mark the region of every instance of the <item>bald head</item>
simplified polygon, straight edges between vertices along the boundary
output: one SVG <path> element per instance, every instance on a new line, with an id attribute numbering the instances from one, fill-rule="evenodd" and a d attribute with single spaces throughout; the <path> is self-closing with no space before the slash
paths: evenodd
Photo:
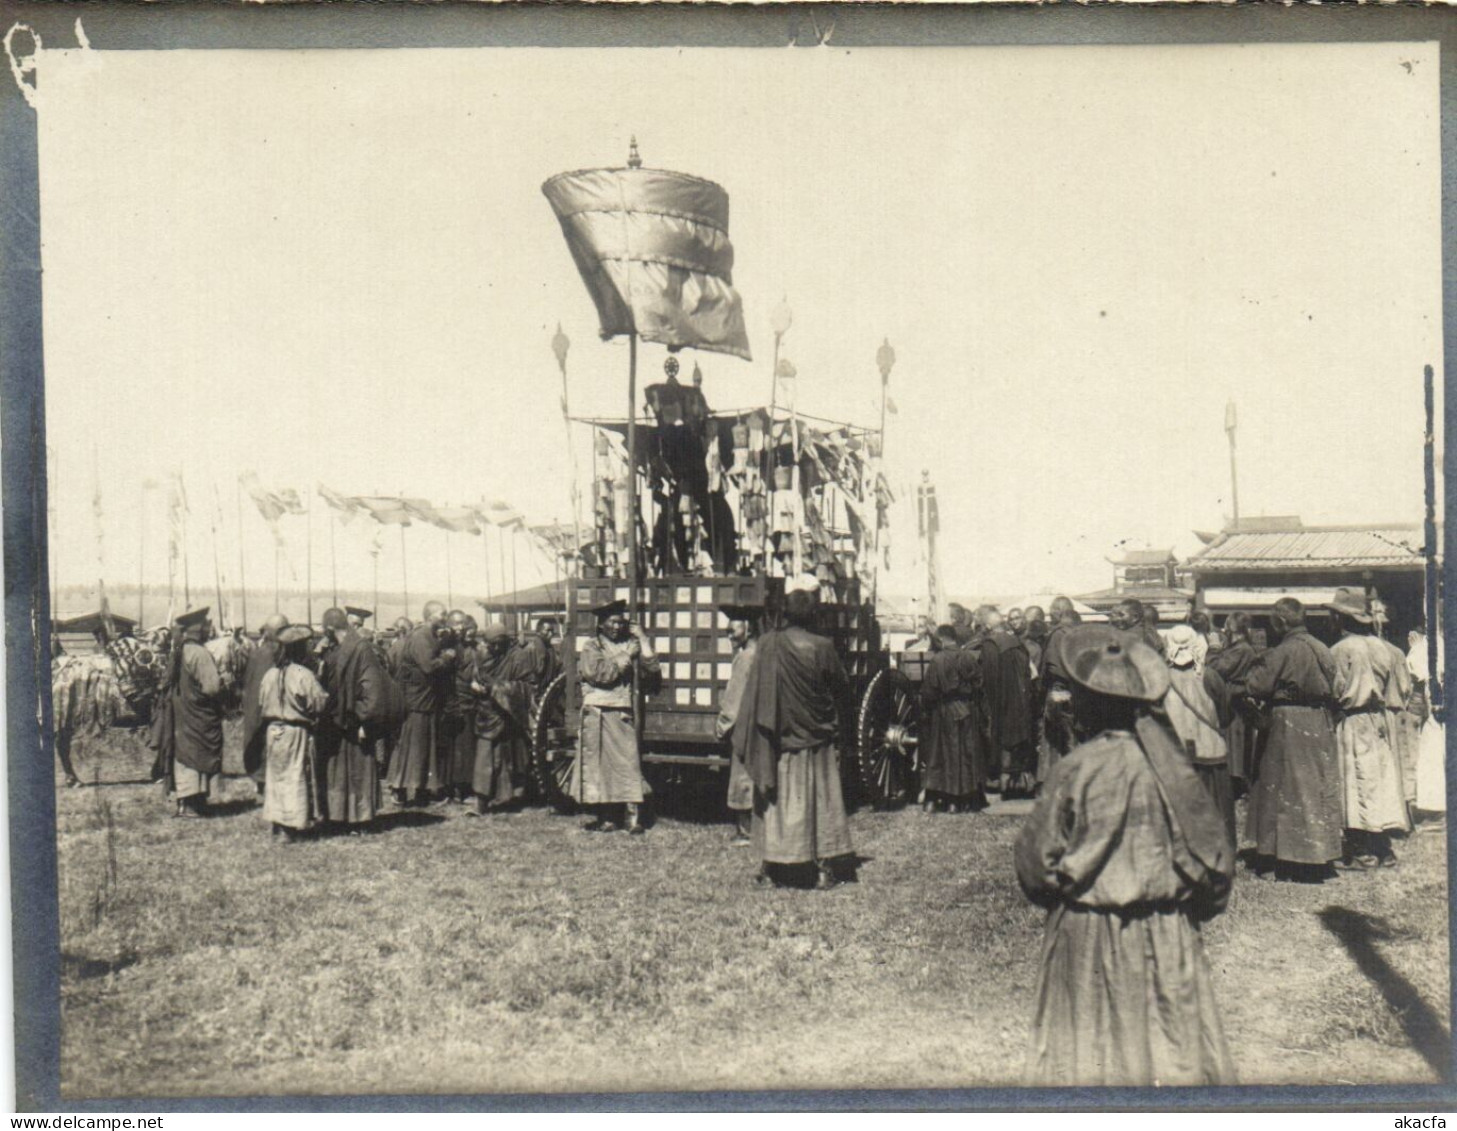
<path id="1" fill-rule="evenodd" d="M 279 632 L 289 626 L 288 618 L 280 613 L 275 613 L 264 621 L 262 627 L 262 637 L 267 640 L 276 640 Z"/>
<path id="2" fill-rule="evenodd" d="M 1061 595 L 1054 598 L 1049 607 L 1050 619 L 1054 622 L 1060 622 L 1064 614 L 1075 610 L 1070 598 Z"/>
<path id="3" fill-rule="evenodd" d="M 422 611 L 422 618 L 426 623 L 433 624 L 440 622 L 446 617 L 447 611 L 445 605 L 438 601 L 430 601 L 425 604 Z"/>
<path id="4" fill-rule="evenodd" d="M 324 611 L 321 623 L 325 632 L 332 634 L 341 634 L 351 627 L 350 621 L 343 609 L 332 607 Z"/>
<path id="5" fill-rule="evenodd" d="M 393 626 L 397 635 L 402 635 L 410 632 L 413 627 L 412 622 L 406 617 L 402 616 L 395 621 Z"/>

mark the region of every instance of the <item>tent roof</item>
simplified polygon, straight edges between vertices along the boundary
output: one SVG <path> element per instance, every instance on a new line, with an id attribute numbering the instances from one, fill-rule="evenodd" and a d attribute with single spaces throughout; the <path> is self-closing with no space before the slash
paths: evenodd
<path id="1" fill-rule="evenodd" d="M 93 633 L 102 629 L 104 624 L 101 612 L 97 610 L 63 618 L 58 618 L 53 621 L 53 631 L 59 633 Z M 110 613 L 111 619 L 116 628 L 127 630 L 134 630 L 137 622 L 133 619 L 117 613 Z"/>

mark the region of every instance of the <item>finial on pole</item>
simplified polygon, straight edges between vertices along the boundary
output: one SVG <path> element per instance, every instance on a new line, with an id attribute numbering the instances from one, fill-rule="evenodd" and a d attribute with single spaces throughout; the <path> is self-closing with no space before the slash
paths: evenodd
<path id="1" fill-rule="evenodd" d="M 642 168 L 642 159 L 639 152 L 638 145 L 634 134 L 630 140 L 630 148 L 627 163 L 628 167 L 634 169 Z"/>

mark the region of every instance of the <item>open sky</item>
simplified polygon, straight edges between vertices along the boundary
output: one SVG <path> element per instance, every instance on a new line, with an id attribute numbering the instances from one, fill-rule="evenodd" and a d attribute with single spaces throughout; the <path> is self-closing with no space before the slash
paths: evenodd
<path id="1" fill-rule="evenodd" d="M 1224 404 L 1238 402 L 1241 511 L 1300 514 L 1306 521 L 1418 520 L 1422 509 L 1422 365 L 1441 365 L 1437 49 L 1435 44 L 909 49 L 45 52 L 39 75 L 48 441 L 56 453 L 59 580 L 136 579 L 145 505 L 148 581 L 166 582 L 163 495 L 141 484 L 182 465 L 193 502 L 191 557 L 210 573 L 209 515 L 217 484 L 224 569 L 235 579 L 238 531 L 233 485 L 240 470 L 279 486 L 418 495 L 448 504 L 501 495 L 536 521 L 569 517 L 569 463 L 550 337 L 559 321 L 569 336 L 572 411 L 620 415 L 626 407 L 626 343 L 598 341 L 594 314 L 539 185 L 559 170 L 622 163 L 633 133 L 648 164 L 709 176 L 730 191 L 737 269 L 755 361 L 699 354 L 711 405 L 763 404 L 770 390 L 770 310 L 784 296 L 795 316 L 782 348 L 798 369 L 802 410 L 873 424 L 880 408 L 875 350 L 887 336 L 896 350 L 887 459 L 899 484 L 929 470 L 940 494 L 942 573 L 951 592 L 977 594 L 1102 588 L 1119 545 L 1196 547 L 1191 529 L 1217 529 L 1230 509 Z M 441 531 L 409 530 L 411 591 L 445 586 Z M 891 592 L 918 589 L 913 513 L 896 515 Z M 365 533 L 341 531 L 338 569 L 346 589 L 370 581 Z M 271 541 L 251 509 L 241 529 L 252 584 L 271 574 Z M 104 505 L 104 568 L 96 565 L 92 445 Z M 397 585 L 399 532 L 388 531 L 380 580 Z M 481 549 L 457 535 L 456 592 Z M 315 580 L 326 570 L 327 531 L 317 514 Z M 302 578 L 303 519 L 285 520 Z M 644 376 L 657 373 L 663 350 L 643 348 Z"/>

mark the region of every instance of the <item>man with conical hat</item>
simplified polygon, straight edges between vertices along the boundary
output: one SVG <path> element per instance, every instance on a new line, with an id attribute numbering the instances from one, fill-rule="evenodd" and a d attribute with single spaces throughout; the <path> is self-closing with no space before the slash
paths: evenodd
<path id="1" fill-rule="evenodd" d="M 171 768 L 170 781 L 178 818 L 202 816 L 213 778 L 221 771 L 223 742 L 222 723 L 224 687 L 215 662 L 204 646 L 210 628 L 208 607 L 188 612 L 177 619 L 171 670 L 165 695 L 169 708 L 164 726 L 170 729 Z"/>
<path id="2" fill-rule="evenodd" d="M 1306 630 L 1304 606 L 1294 597 L 1281 597 L 1271 608 L 1271 626 L 1280 637 L 1278 644 L 1259 656 L 1233 691 L 1266 706 L 1265 736 L 1251 783 L 1246 835 L 1255 845 L 1260 873 L 1273 864 L 1276 878 L 1319 882 L 1330 875 L 1332 863 L 1342 858 L 1342 805 L 1341 766 L 1331 717 L 1336 663 L 1329 649 Z"/>
<path id="3" fill-rule="evenodd" d="M 641 628 L 627 620 L 626 601 L 617 600 L 593 609 L 599 625 L 596 635 L 585 642 L 578 658 L 578 672 L 582 682 L 582 718 L 578 755 L 572 770 L 569 793 L 579 804 L 595 812 L 594 819 L 584 827 L 589 832 L 611 832 L 623 827 L 636 836 L 644 832 L 639 813 L 644 796 L 639 747 L 633 714 L 634 670 L 638 670 L 644 684 L 654 684 L 660 677 L 660 664 Z"/>
<path id="4" fill-rule="evenodd" d="M 1341 763 L 1345 840 L 1342 867 L 1356 869 L 1396 866 L 1390 833 L 1410 831 L 1400 767 L 1393 741 L 1391 721 L 1387 708 L 1388 686 L 1396 681 L 1394 657 L 1384 643 L 1372 633 L 1372 620 L 1364 592 L 1338 589 L 1329 607 L 1338 619 L 1340 638 L 1330 651 L 1336 666 L 1331 686 L 1340 711 L 1334 735 Z"/>
<path id="5" fill-rule="evenodd" d="M 1082 742 L 1056 764 L 1015 845 L 1016 873 L 1027 898 L 1048 909 L 1024 1083 L 1036 1086 L 1128 1086 L 1233 1084 L 1234 1070 L 1222 1030 L 1199 925 L 1224 909 L 1231 886 L 1235 856 L 1219 815 L 1170 731 L 1148 712 L 1169 689 L 1169 671 L 1160 656 L 1143 642 L 1108 626 L 1087 625 L 1070 628 L 1059 645 L 1072 689 L 1073 724 Z"/>

